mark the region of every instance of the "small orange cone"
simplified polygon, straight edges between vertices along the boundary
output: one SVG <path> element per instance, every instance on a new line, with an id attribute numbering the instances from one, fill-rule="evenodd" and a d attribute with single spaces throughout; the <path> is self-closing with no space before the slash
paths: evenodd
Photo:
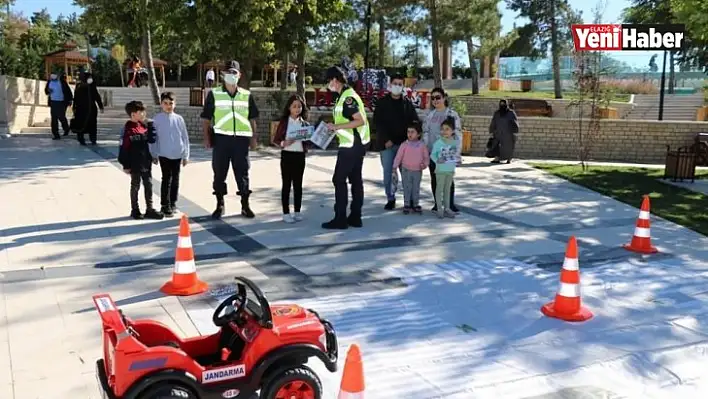
<path id="1" fill-rule="evenodd" d="M 565 257 L 560 277 L 560 286 L 554 301 L 548 303 L 541 308 L 542 313 L 547 316 L 560 319 L 566 321 L 579 322 L 588 320 L 594 316 L 591 311 L 581 306 L 580 279 L 577 243 L 576 238 L 572 235 L 567 246 Z"/>
<path id="2" fill-rule="evenodd" d="M 643 254 L 653 254 L 659 251 L 651 245 L 650 218 L 650 201 L 648 195 L 644 195 L 641 207 L 631 243 L 623 245 L 624 248 L 631 251 Z"/>
<path id="3" fill-rule="evenodd" d="M 160 291 L 166 294 L 171 295 L 188 296 L 202 293 L 208 291 L 208 284 L 198 279 L 196 271 L 196 267 L 191 239 L 190 227 L 189 226 L 187 216 L 183 214 L 180 223 L 180 227 L 177 245 L 174 269 L 172 279 L 166 283 L 161 287 Z"/>
<path id="4" fill-rule="evenodd" d="M 344 367 L 340 390 L 338 397 L 338 399 L 363 399 L 365 389 L 362 358 L 358 344 L 353 344 L 348 351 Z"/>

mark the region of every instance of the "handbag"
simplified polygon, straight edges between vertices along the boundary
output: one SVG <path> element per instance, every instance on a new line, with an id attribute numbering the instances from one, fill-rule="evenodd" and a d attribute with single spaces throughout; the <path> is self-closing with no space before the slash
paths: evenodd
<path id="1" fill-rule="evenodd" d="M 499 147 L 499 143 L 495 138 L 491 137 L 488 140 L 486 147 L 485 157 L 490 158 L 494 158 L 500 155 Z"/>

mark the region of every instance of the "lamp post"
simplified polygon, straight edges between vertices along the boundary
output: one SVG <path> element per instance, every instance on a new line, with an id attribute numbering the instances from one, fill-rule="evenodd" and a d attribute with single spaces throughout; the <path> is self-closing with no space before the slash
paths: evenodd
<path id="1" fill-rule="evenodd" d="M 659 103 L 659 109 L 658 120 L 661 121 L 663 120 L 664 100 L 665 94 L 666 60 L 667 56 L 667 52 L 665 49 L 663 56 L 663 62 L 661 78 L 660 96 Z"/>

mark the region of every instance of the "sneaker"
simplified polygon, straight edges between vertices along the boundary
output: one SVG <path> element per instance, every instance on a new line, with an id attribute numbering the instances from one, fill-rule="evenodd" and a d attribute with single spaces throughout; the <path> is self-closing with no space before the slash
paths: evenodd
<path id="1" fill-rule="evenodd" d="M 133 219 L 137 220 L 141 220 L 144 219 L 144 215 L 141 213 L 139 209 L 136 209 L 132 210 L 130 215 Z"/>
<path id="2" fill-rule="evenodd" d="M 438 208 L 437 209 L 437 205 L 435 205 L 431 208 L 431 212 L 437 212 Z"/>
<path id="3" fill-rule="evenodd" d="M 163 206 L 161 209 L 161 213 L 166 217 L 173 217 L 174 215 L 174 213 L 171 207 L 167 206 Z"/>
<path id="4" fill-rule="evenodd" d="M 405 206 L 403 209 L 403 214 L 407 214 L 406 215 L 410 213 L 411 212 L 411 208 L 409 206 Z"/>
<path id="5" fill-rule="evenodd" d="M 295 218 L 290 214 L 283 214 L 283 222 L 291 224 L 296 222 Z"/>
<path id="6" fill-rule="evenodd" d="M 297 222 L 304 220 L 300 212 L 295 212 L 293 216 L 294 220 Z"/>
<path id="7" fill-rule="evenodd" d="M 389 200 L 384 207 L 385 210 L 394 210 L 395 208 L 395 200 Z"/>
<path id="8" fill-rule="evenodd" d="M 164 218 L 164 215 L 161 213 L 152 208 L 148 208 L 145 213 L 145 218 L 151 219 L 160 220 Z"/>
<path id="9" fill-rule="evenodd" d="M 173 203 L 169 206 L 173 214 L 175 214 L 179 212 L 179 210 L 176 204 L 177 203 Z"/>
<path id="10" fill-rule="evenodd" d="M 418 213 L 422 213 L 422 207 L 420 206 L 414 206 L 413 208 L 413 212 Z"/>
<path id="11" fill-rule="evenodd" d="M 452 212 L 454 211 L 448 209 L 443 212 L 444 217 L 451 218 L 455 218 L 456 216 L 455 212 Z"/>
<path id="12" fill-rule="evenodd" d="M 458 214 L 460 212 L 459 207 L 458 209 L 455 205 L 451 205 L 449 209 L 451 211 L 455 213 L 456 214 Z"/>
<path id="13" fill-rule="evenodd" d="M 441 210 L 437 211 L 436 210 L 437 217 L 441 219 L 445 218 L 444 217 L 444 212 Z"/>

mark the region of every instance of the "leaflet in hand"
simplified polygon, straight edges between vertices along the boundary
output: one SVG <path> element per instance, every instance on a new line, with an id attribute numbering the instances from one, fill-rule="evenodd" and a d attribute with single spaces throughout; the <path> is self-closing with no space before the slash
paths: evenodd
<path id="1" fill-rule="evenodd" d="M 330 131 L 327 127 L 327 123 L 321 122 L 313 132 L 309 140 L 311 142 L 317 146 L 322 149 L 326 149 L 329 145 L 334 137 L 336 133 L 334 131 Z"/>
<path id="2" fill-rule="evenodd" d="M 314 126 L 307 126 L 287 131 L 286 136 L 286 140 L 294 140 L 299 141 L 309 140 L 312 135 L 314 130 Z"/>
<path id="3" fill-rule="evenodd" d="M 443 147 L 440 152 L 439 158 L 437 163 L 456 165 L 461 160 L 457 153 L 457 148 L 453 146 L 448 147 Z"/>

